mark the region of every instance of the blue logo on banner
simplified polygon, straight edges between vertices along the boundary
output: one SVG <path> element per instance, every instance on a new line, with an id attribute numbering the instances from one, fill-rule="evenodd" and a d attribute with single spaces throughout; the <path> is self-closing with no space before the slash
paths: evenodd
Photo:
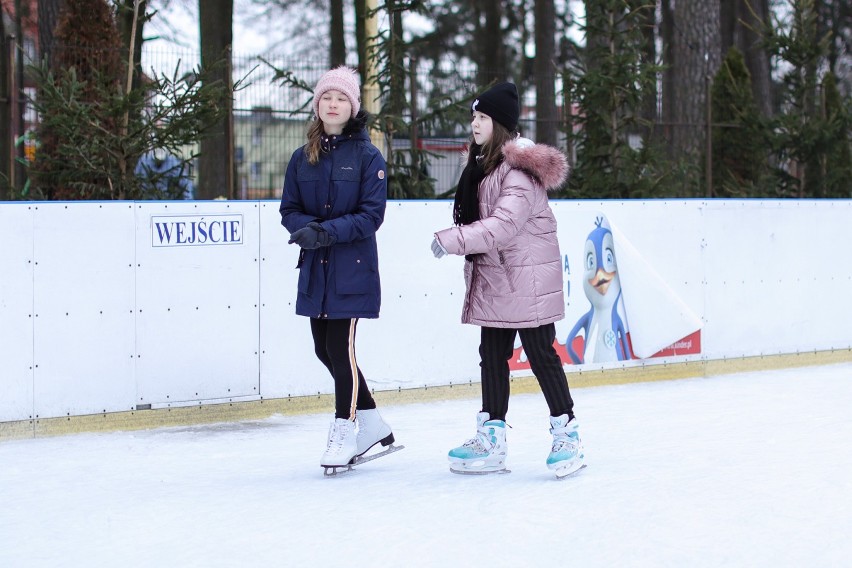
<path id="1" fill-rule="evenodd" d="M 232 215 L 176 216 L 151 216 L 152 238 L 152 247 L 223 245 L 243 244 L 243 218 L 241 214 Z"/>

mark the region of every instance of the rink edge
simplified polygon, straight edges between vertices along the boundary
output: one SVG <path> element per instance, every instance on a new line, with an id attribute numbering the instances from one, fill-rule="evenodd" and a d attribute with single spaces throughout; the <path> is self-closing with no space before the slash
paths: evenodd
<path id="1" fill-rule="evenodd" d="M 101 432 L 121 430 L 137 430 L 173 426 L 262 419 L 278 414 L 291 415 L 330 412 L 333 407 L 333 394 L 317 395 L 200 405 L 194 406 L 140 410 L 6 422 L 0 422 L 0 441 L 6 440 L 63 435 L 86 432 Z M 586 371 L 572 369 L 567 375 L 571 388 L 578 388 L 703 377 L 736 373 L 832 364 L 852 361 L 852 349 L 714 360 L 630 366 L 624 368 Z M 378 405 L 393 405 L 480 397 L 480 383 L 465 383 L 373 392 Z M 538 382 L 531 376 L 512 378 L 510 390 L 514 393 L 530 393 L 539 391 Z"/>

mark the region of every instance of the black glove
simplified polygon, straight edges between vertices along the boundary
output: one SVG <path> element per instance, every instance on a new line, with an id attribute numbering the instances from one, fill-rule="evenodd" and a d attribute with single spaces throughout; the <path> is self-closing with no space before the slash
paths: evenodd
<path id="1" fill-rule="evenodd" d="M 296 231 L 290 235 L 289 244 L 297 244 L 303 249 L 316 249 L 322 247 L 333 245 L 336 240 L 318 223 L 314 222 L 309 222 L 306 227 Z"/>

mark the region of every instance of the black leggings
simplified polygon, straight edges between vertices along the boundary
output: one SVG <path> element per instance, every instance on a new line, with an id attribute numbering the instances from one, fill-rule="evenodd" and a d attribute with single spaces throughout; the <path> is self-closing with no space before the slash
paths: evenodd
<path id="1" fill-rule="evenodd" d="M 553 346 L 555 338 L 555 325 L 551 323 L 535 328 L 514 329 L 482 327 L 480 348 L 481 364 L 482 411 L 489 413 L 491 419 L 505 420 L 508 409 L 510 389 L 508 360 L 513 354 L 515 335 L 519 334 L 532 371 L 536 377 L 548 405 L 551 416 L 567 415 L 573 418 L 573 401 L 570 394 L 567 378 L 558 354 Z"/>
<path id="2" fill-rule="evenodd" d="M 376 405 L 361 371 L 357 364 L 355 354 L 355 338 L 358 319 L 319 319 L 311 318 L 310 320 L 316 355 L 329 371 L 335 382 L 335 418 L 354 420 L 356 409 L 364 410 L 375 409 Z"/>

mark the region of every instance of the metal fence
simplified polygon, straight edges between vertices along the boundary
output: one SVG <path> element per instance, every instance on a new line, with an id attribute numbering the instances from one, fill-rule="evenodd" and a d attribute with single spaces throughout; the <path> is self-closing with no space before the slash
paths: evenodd
<path id="1" fill-rule="evenodd" d="M 326 60 L 305 60 L 273 55 L 246 56 L 235 54 L 233 58 L 233 79 L 238 86 L 234 102 L 234 138 L 236 197 L 244 199 L 275 198 L 280 196 L 285 171 L 291 154 L 304 143 L 307 124 L 312 117 L 311 92 L 296 85 L 297 81 L 312 87 L 328 68 Z M 385 139 L 384 153 L 409 149 L 413 146 L 424 151 L 428 161 L 426 171 L 434 181 L 435 194 L 440 195 L 455 187 L 462 169 L 461 156 L 469 136 L 468 117 L 463 106 L 458 106 L 451 115 L 422 122 L 414 134 L 409 130 L 398 132 L 392 140 Z M 442 105 L 452 106 L 451 101 L 467 100 L 476 90 L 476 69 L 472 66 L 461 68 L 454 66 L 433 67 L 431 63 L 414 62 L 405 77 L 406 99 L 410 105 L 403 115 L 406 123 L 410 124 L 414 116 L 430 115 Z M 186 73 L 197 65 L 198 55 L 194 52 L 159 51 L 147 50 L 142 64 L 147 73 Z M 535 121 L 527 117 L 534 100 L 526 102 L 519 129 L 527 136 L 534 137 Z M 275 80 L 279 72 L 287 72 L 295 81 Z"/>

